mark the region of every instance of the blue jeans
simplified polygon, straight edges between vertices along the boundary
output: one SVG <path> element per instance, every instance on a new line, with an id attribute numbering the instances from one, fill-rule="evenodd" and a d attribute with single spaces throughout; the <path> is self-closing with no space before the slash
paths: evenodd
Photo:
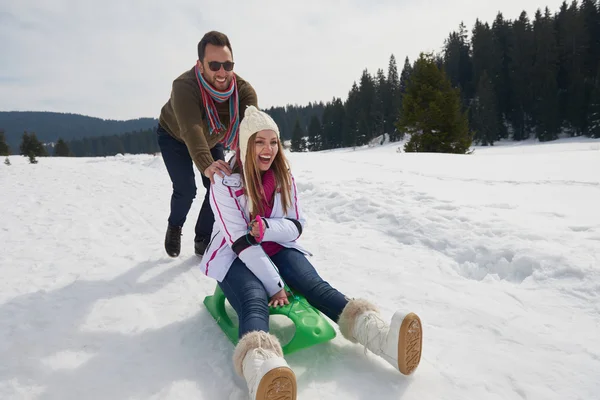
<path id="1" fill-rule="evenodd" d="M 277 267 L 282 278 L 292 291 L 304 295 L 309 303 L 337 323 L 338 319 L 349 299 L 321 278 L 313 266 L 302 253 L 294 249 L 284 248 L 270 258 Z M 268 305 L 269 297 L 264 287 L 260 281 L 245 265 L 240 259 L 236 258 L 224 279 L 219 284 L 229 302 L 237 314 L 239 322 L 239 338 L 249 332 L 257 330 L 269 332 L 269 309 Z"/>
<path id="2" fill-rule="evenodd" d="M 168 220 L 169 225 L 176 226 L 183 226 L 197 191 L 194 169 L 195 167 L 186 145 L 172 137 L 162 126 L 158 125 L 157 138 L 163 159 L 173 185 L 173 190 L 170 203 L 170 214 Z M 204 198 L 195 227 L 195 241 L 209 241 L 214 223 L 214 216 L 209 201 L 209 194 L 210 180 L 201 174 L 202 182 L 206 190 Z M 219 143 L 211 149 L 211 156 L 216 160 L 224 160 L 224 146 Z"/>

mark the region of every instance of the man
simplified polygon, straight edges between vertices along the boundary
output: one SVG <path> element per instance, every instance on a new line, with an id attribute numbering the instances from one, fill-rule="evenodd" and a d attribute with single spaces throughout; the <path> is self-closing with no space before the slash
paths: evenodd
<path id="1" fill-rule="evenodd" d="M 214 217 L 209 202 L 209 189 L 215 173 L 222 176 L 231 174 L 230 168 L 224 160 L 224 149 L 237 149 L 239 124 L 248 105 L 257 106 L 257 96 L 252 86 L 233 71 L 234 66 L 232 49 L 228 37 L 223 33 L 212 31 L 205 34 L 198 44 L 198 59 L 195 66 L 181 75 L 173 81 L 170 99 L 161 110 L 158 128 L 158 143 L 173 186 L 167 230 L 164 243 L 167 254 L 172 257 L 177 257 L 180 253 L 182 228 L 196 193 L 194 166 L 200 171 L 203 185 L 207 190 L 195 227 L 195 253 L 201 257 L 209 243 L 214 222 Z"/>

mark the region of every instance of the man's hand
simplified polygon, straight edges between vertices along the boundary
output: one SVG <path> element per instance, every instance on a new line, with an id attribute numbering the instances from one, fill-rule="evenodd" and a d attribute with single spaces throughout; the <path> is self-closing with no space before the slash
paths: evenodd
<path id="1" fill-rule="evenodd" d="M 271 298 L 268 304 L 270 306 L 272 306 L 276 307 L 279 305 L 283 306 L 289 304 L 288 296 L 292 295 L 291 294 L 291 293 L 285 291 L 285 289 L 282 289 L 274 295 Z"/>
<path id="2" fill-rule="evenodd" d="M 231 175 L 231 170 L 228 164 L 223 160 L 218 160 L 209 165 L 204 172 L 205 176 L 210 179 L 212 185 L 214 182 L 214 175 L 215 173 L 224 178 L 223 172 L 227 175 Z"/>

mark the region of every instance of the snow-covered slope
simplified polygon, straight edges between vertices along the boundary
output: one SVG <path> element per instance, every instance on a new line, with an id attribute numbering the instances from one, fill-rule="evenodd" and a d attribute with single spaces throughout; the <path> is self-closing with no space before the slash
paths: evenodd
<path id="1" fill-rule="evenodd" d="M 315 254 L 312 261 L 324 277 L 348 296 L 368 298 L 378 304 L 387 318 L 399 307 L 419 313 L 424 325 L 424 350 L 421 365 L 412 377 L 403 377 L 377 357 L 337 336 L 334 341 L 289 355 L 288 361 L 298 376 L 299 399 L 599 399 L 600 388 L 600 141 L 578 139 L 542 144 L 507 145 L 476 149 L 473 155 L 409 154 L 396 152 L 397 144 L 373 148 L 290 155 L 309 223 L 302 240 Z M 11 157 L 12 166 L 0 165 L 0 399 L 246 399 L 246 386 L 234 373 L 231 364 L 232 346 L 203 306 L 202 299 L 213 292 L 216 283 L 200 274 L 193 251 L 193 227 L 204 191 L 201 185 L 184 231 L 182 256 L 170 260 L 162 250 L 171 186 L 160 156 L 147 155 L 88 159 L 43 159 L 31 166 L 24 157 Z"/>

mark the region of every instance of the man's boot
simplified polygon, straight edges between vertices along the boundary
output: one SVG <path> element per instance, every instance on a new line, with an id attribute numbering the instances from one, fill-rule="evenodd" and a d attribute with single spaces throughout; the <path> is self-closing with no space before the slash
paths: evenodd
<path id="1" fill-rule="evenodd" d="M 200 239 L 196 238 L 195 241 L 194 245 L 195 253 L 197 256 L 203 256 L 209 243 L 209 240 L 205 239 Z"/>
<path id="2" fill-rule="evenodd" d="M 178 227 L 169 225 L 166 232 L 165 241 L 165 249 L 167 253 L 170 257 L 175 257 L 179 256 L 181 247 L 181 243 L 182 227 Z"/>

